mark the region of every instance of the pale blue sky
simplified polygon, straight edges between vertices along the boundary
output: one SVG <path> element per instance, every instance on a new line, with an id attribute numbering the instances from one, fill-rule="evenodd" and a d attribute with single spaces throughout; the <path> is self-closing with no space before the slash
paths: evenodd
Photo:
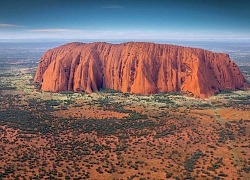
<path id="1" fill-rule="evenodd" d="M 92 0 L 90 1 L 82 0 L 0 0 L 0 39 L 45 38 L 85 39 L 167 39 L 171 38 L 190 39 L 201 39 L 206 38 L 210 39 L 231 38 L 240 38 L 245 39 L 250 38 L 250 1 L 244 0 L 169 0 L 118 0 L 114 1 L 110 0 Z"/>

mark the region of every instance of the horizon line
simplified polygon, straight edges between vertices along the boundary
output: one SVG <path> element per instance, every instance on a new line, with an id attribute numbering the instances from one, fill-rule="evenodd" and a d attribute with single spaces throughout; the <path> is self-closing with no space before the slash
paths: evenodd
<path id="1" fill-rule="evenodd" d="M 162 39 L 156 38 L 0 38 L 0 40 L 158 40 L 162 41 L 167 40 L 250 40 L 250 38 L 235 37 L 229 38 L 222 37 L 220 38 L 193 38 L 189 37 L 191 38 L 166 38 Z"/>

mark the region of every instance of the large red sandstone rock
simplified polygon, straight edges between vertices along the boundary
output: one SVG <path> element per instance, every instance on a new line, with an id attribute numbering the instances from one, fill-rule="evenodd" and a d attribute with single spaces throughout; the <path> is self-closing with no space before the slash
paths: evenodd
<path id="1" fill-rule="evenodd" d="M 119 91 L 140 94 L 148 94 L 162 92 L 176 92 L 178 91 L 190 93 L 197 97 L 206 98 L 221 90 L 228 89 L 235 89 L 243 87 L 245 82 L 244 77 L 235 63 L 231 60 L 227 54 L 221 53 L 215 53 L 202 49 L 161 44 L 128 42 L 120 44 L 98 43 L 92 43 L 88 44 L 80 43 L 70 43 L 47 51 L 42 57 L 38 66 L 34 81 L 41 83 L 41 90 L 54 92 L 63 91 L 84 91 L 88 93 L 96 91 L 100 88 L 114 89 Z"/>

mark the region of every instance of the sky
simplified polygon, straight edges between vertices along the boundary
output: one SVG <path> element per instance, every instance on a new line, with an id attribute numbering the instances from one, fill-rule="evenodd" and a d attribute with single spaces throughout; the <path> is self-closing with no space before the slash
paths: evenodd
<path id="1" fill-rule="evenodd" d="M 115 0 L 24 0 L 0 0 L 0 39 L 92 39 L 186 39 L 250 39 L 250 0 Z"/>

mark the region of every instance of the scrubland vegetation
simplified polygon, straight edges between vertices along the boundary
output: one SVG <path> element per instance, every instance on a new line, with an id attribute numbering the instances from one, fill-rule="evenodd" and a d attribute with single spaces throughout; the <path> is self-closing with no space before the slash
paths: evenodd
<path id="1" fill-rule="evenodd" d="M 2 66 L 0 77 L 0 179 L 132 179 L 250 179 L 250 92 L 242 90 L 222 92 L 208 99 L 204 100 L 183 96 L 177 93 L 164 93 L 147 96 L 134 95 L 108 90 L 102 90 L 96 93 L 90 94 L 68 92 L 56 93 L 49 93 L 34 91 L 37 85 L 32 83 L 34 69 L 18 65 Z"/>

